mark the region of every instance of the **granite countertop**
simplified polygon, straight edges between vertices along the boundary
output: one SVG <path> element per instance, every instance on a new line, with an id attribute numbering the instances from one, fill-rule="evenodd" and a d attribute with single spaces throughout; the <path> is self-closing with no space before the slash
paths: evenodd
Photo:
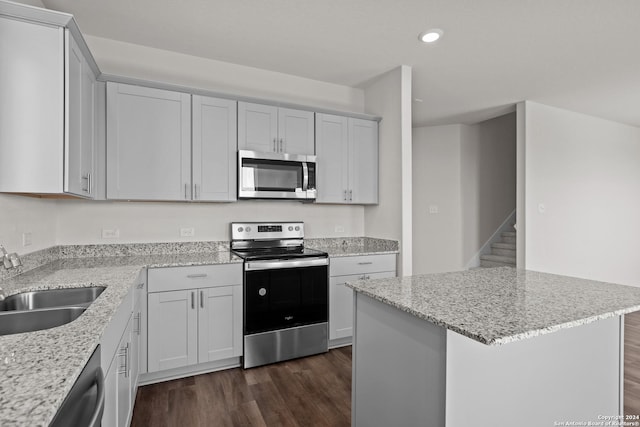
<path id="1" fill-rule="evenodd" d="M 305 245 L 310 248 L 323 251 L 328 253 L 330 257 L 336 257 L 383 254 L 395 254 L 399 253 L 398 245 L 398 241 L 365 237 L 359 237 L 355 238 L 346 238 L 342 239 L 338 238 L 324 239 L 305 239 Z"/>
<path id="2" fill-rule="evenodd" d="M 356 291 L 423 319 L 488 345 L 498 345 L 516 341 L 640 310 L 640 288 L 505 267 L 497 268 L 484 268 L 457 272 L 351 282 L 346 284 Z"/>
<path id="3" fill-rule="evenodd" d="M 23 256 L 23 266 L 13 270 L 0 269 L 0 284 L 6 296 L 34 290 L 76 287 L 105 286 L 105 291 L 79 318 L 63 326 L 35 332 L 0 336 L 0 426 L 48 426 L 100 340 L 102 334 L 143 268 L 173 267 L 235 263 L 241 263 L 242 259 L 229 252 L 229 241 L 210 241 L 212 242 L 132 243 L 101 245 L 78 245 L 56 246 Z M 305 239 L 308 247 L 326 251 L 331 257 L 392 253 L 398 253 L 398 242 L 364 237 Z"/>
<path id="4" fill-rule="evenodd" d="M 105 292 L 76 320 L 60 327 L 28 333 L 0 336 L 0 426 L 47 426 L 54 416 L 100 340 L 103 332 L 144 267 L 167 267 L 232 263 L 243 261 L 226 250 L 210 253 L 141 255 L 108 257 L 74 258 L 57 260 L 0 283 L 7 295 L 30 290 L 95 286 L 106 286 Z"/>

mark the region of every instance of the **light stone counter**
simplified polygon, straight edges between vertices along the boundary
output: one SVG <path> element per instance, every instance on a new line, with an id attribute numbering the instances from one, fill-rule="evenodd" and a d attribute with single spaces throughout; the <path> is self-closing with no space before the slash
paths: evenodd
<path id="1" fill-rule="evenodd" d="M 59 259 L 0 283 L 7 295 L 33 290 L 72 287 L 106 286 L 105 292 L 76 320 L 60 327 L 28 333 L 0 336 L 0 426 L 47 426 L 52 419 L 100 340 L 103 332 L 143 267 L 168 267 L 242 262 L 239 258 L 226 251 L 205 253 L 187 253 Z M 97 256 L 102 253 L 95 249 L 89 254 Z"/>
<path id="2" fill-rule="evenodd" d="M 483 268 L 466 271 L 354 282 L 346 284 L 354 290 L 420 318 L 485 344 L 494 345 L 516 341 L 640 310 L 640 288 L 530 271 L 502 267 L 498 268 Z"/>
<path id="3" fill-rule="evenodd" d="M 394 425 L 428 425 L 450 427 L 515 425 L 526 427 L 552 426 L 570 421 L 580 425 L 598 425 L 603 416 L 615 417 L 623 415 L 624 314 L 640 310 L 640 288 L 502 267 L 400 278 L 359 281 L 346 284 L 355 290 L 354 317 L 352 426 L 372 427 Z"/>
<path id="4" fill-rule="evenodd" d="M 399 253 L 398 245 L 398 241 L 365 237 L 351 237 L 349 238 L 306 239 L 305 240 L 305 245 L 310 248 L 323 251 L 328 253 L 330 257 L 358 256 L 362 255 L 395 254 Z"/>

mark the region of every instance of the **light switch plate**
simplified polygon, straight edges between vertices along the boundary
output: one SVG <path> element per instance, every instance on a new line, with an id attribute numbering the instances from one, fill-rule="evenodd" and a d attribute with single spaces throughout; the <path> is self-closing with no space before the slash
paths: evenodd
<path id="1" fill-rule="evenodd" d="M 119 238 L 119 230 L 120 229 L 116 228 L 111 229 L 103 228 L 102 231 L 102 238 L 105 239 L 110 239 Z"/>
<path id="2" fill-rule="evenodd" d="M 186 228 L 180 228 L 180 236 L 183 237 L 194 237 L 195 235 L 195 230 L 193 227 L 190 227 Z"/>

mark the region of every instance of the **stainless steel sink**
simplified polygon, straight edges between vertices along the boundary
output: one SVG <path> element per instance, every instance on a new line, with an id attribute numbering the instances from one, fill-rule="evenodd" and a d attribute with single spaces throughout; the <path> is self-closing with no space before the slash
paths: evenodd
<path id="1" fill-rule="evenodd" d="M 9 296 L 0 302 L 0 311 L 13 311 L 34 310 L 46 308 L 75 306 L 73 307 L 88 307 L 104 291 L 105 287 L 86 287 L 82 288 L 70 288 L 25 292 Z"/>
<path id="2" fill-rule="evenodd" d="M 87 308 L 82 307 L 65 307 L 58 308 L 23 311 L 12 311 L 0 312 L 0 335 L 6 335 L 47 329 L 66 324 L 78 318 Z"/>

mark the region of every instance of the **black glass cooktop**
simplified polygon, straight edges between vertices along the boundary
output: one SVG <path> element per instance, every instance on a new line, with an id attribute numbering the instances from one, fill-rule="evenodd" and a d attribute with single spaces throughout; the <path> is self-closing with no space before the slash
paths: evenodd
<path id="1" fill-rule="evenodd" d="M 238 249 L 231 251 L 245 260 L 262 260 L 285 259 L 313 257 L 327 257 L 328 253 L 317 250 L 300 247 L 278 247 L 274 248 L 260 248 Z"/>

